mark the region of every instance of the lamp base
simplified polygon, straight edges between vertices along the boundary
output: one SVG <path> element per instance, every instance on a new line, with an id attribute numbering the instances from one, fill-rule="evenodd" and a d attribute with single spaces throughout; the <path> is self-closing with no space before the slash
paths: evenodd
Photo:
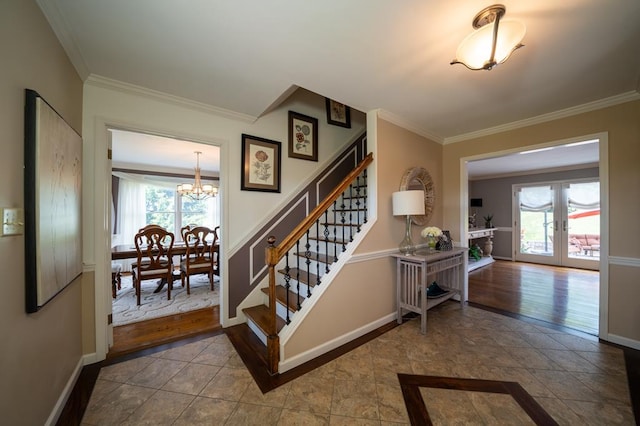
<path id="1" fill-rule="evenodd" d="M 412 256 L 415 252 L 415 247 L 412 240 L 411 235 L 411 216 L 407 214 L 406 218 L 406 222 L 405 235 L 402 241 L 399 246 L 399 250 L 403 255 Z"/>

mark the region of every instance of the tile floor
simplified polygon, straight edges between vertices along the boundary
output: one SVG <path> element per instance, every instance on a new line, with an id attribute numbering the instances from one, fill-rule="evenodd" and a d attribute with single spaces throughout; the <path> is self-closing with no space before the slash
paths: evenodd
<path id="1" fill-rule="evenodd" d="M 382 425 L 410 424 L 396 373 L 512 381 L 518 382 L 560 424 L 594 425 L 615 424 L 634 425 L 634 419 L 631 407 L 623 354 L 620 349 L 504 316 L 451 302 L 429 311 L 427 336 L 420 334 L 419 318 L 410 321 L 311 372 L 263 395 L 226 336 L 222 334 L 178 347 L 104 367 L 101 371 L 83 419 L 82 425 L 141 424 L 166 425 Z M 434 424 L 533 424 L 524 412 L 505 395 L 423 388 L 421 393 Z"/>

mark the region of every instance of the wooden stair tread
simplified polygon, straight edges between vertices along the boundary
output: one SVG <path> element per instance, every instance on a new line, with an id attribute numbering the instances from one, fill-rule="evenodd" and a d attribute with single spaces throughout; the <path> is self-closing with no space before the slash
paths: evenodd
<path id="1" fill-rule="evenodd" d="M 290 268 L 289 274 L 295 281 L 297 276 L 300 272 L 300 276 L 298 281 L 307 285 L 310 287 L 314 287 L 319 280 L 318 274 L 311 273 L 307 274 L 307 272 L 298 268 Z M 277 271 L 280 273 L 285 274 L 285 270 L 284 269 Z"/>
<path id="2" fill-rule="evenodd" d="M 266 336 L 270 336 L 268 331 L 270 312 L 268 307 L 264 305 L 255 306 L 243 309 L 243 311 L 265 335 Z M 285 321 L 276 315 L 276 328 L 278 333 L 285 325 Z"/>
<path id="3" fill-rule="evenodd" d="M 336 244 L 345 245 L 349 243 L 351 241 L 347 240 L 344 240 L 340 238 L 336 238 L 335 240 L 329 239 L 330 240 L 325 240 L 324 236 L 320 237 L 309 236 L 309 240 L 311 240 L 323 242 L 331 244 Z M 317 260 L 313 257 L 311 257 L 311 260 Z"/>
<path id="4" fill-rule="evenodd" d="M 328 264 L 334 263 L 335 259 L 333 256 L 328 256 L 325 254 L 313 252 L 310 251 L 310 260 Z M 300 257 L 306 259 L 304 251 L 299 253 L 295 253 L 295 255 Z M 291 268 L 290 271 L 299 270 L 296 268 Z M 278 271 L 284 273 L 284 270 Z M 290 272 L 290 275 L 295 275 Z"/>
<path id="5" fill-rule="evenodd" d="M 286 299 L 287 292 L 286 288 L 279 284 L 276 288 L 276 300 L 284 306 L 288 305 Z M 289 298 L 289 302 L 288 306 L 290 310 L 295 312 L 298 310 L 297 305 L 298 295 L 294 292 L 288 289 Z M 261 289 L 262 292 L 268 296 L 270 288 L 266 287 Z M 304 296 L 300 294 L 300 305 L 305 300 Z"/>

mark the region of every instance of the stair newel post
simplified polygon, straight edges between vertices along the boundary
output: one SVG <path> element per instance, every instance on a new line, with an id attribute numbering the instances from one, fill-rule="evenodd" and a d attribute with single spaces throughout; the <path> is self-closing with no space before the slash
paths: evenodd
<path id="1" fill-rule="evenodd" d="M 279 339 L 276 321 L 276 276 L 275 267 L 278 261 L 278 251 L 274 244 L 276 240 L 274 236 L 269 236 L 267 241 L 269 245 L 265 251 L 266 262 L 268 266 L 269 280 L 269 321 L 267 341 L 267 349 L 268 367 L 271 374 L 277 374 L 279 361 Z"/>

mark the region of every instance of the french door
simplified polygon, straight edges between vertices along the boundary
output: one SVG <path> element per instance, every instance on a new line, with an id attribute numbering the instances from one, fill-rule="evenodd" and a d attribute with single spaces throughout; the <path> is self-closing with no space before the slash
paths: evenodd
<path id="1" fill-rule="evenodd" d="M 600 244 L 600 212 L 599 181 L 595 180 L 581 181 L 556 182 L 540 184 L 514 185 L 513 190 L 514 243 L 515 260 L 529 262 L 589 269 L 599 269 Z"/>

